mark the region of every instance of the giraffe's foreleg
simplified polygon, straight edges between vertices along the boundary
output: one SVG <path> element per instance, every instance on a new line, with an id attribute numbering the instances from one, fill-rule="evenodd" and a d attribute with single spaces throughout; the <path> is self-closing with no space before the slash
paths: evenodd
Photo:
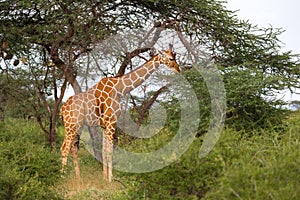
<path id="1" fill-rule="evenodd" d="M 112 170 L 113 144 L 115 136 L 116 122 L 114 118 L 111 118 L 111 120 L 107 120 L 106 127 L 103 138 L 103 149 L 102 153 L 103 157 L 103 175 L 104 179 L 111 183 L 112 179 Z"/>
<path id="2" fill-rule="evenodd" d="M 107 148 L 107 164 L 108 174 L 107 172 L 108 179 L 107 177 L 108 182 L 112 182 L 112 176 L 113 178 L 112 169 L 112 161 L 113 147 L 113 143 L 110 141 L 108 141 Z"/>
<path id="3" fill-rule="evenodd" d="M 106 151 L 107 147 L 107 141 L 104 134 L 103 133 L 102 146 L 102 157 L 103 161 L 102 159 L 103 165 L 103 179 L 107 181 L 108 181 L 107 174 L 108 174 L 107 163 L 107 153 L 106 155 L 107 149 Z"/>
<path id="4" fill-rule="evenodd" d="M 103 177 L 106 181 L 111 182 L 112 180 L 112 159 L 113 149 L 113 145 L 112 141 L 111 141 L 104 136 L 103 139 L 103 153 L 102 151 L 103 157 Z"/>

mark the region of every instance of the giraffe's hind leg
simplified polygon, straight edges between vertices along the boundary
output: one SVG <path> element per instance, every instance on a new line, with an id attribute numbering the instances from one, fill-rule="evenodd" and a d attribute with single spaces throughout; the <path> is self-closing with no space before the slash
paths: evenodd
<path id="1" fill-rule="evenodd" d="M 70 145 L 66 144 L 68 143 L 66 139 L 64 139 L 64 141 L 61 147 L 62 163 L 62 167 L 61 172 L 64 173 L 65 173 L 65 165 L 66 167 L 69 152 L 68 147 Z"/>
<path id="2" fill-rule="evenodd" d="M 76 177 L 79 178 L 80 178 L 80 171 L 78 162 L 78 158 L 79 142 L 79 135 L 78 135 L 73 142 L 70 152 L 71 152 L 71 156 L 72 156 L 75 169 Z"/>
<path id="3" fill-rule="evenodd" d="M 67 163 L 68 156 L 72 148 L 72 155 L 72 156 L 74 160 L 74 156 L 73 155 L 77 155 L 75 157 L 77 164 L 77 168 L 78 166 L 77 157 L 78 148 L 75 148 L 73 147 L 76 142 L 77 136 L 77 131 L 76 131 L 72 129 L 66 128 L 66 134 L 64 141 L 61 147 L 62 163 L 62 170 L 61 170 L 64 174 L 65 170 L 65 165 L 66 167 Z M 67 131 L 68 130 L 73 130 L 71 131 Z"/>

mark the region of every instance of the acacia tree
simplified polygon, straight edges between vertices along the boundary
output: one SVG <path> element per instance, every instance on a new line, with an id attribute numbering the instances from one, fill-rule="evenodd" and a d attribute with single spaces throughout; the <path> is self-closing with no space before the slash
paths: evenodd
<path id="1" fill-rule="evenodd" d="M 234 12 L 227 10 L 223 2 L 215 0 L 195 0 L 180 1 L 150 0 L 94 1 L 84 0 L 79 2 L 71 0 L 64 1 L 46 0 L 31 0 L 27 1 L 0 1 L 0 18 L 1 22 L 0 35 L 2 44 L 9 44 L 9 48 L 1 50 L 3 58 L 12 55 L 19 57 L 27 57 L 32 49 L 40 48 L 46 52 L 48 57 L 71 85 L 77 94 L 82 90 L 77 78 L 78 72 L 81 67 L 75 62 L 90 52 L 102 42 L 111 36 L 122 31 L 144 28 L 149 31 L 162 27 L 166 29 L 174 30 L 191 39 L 195 46 L 206 51 L 222 71 L 227 93 L 228 116 L 232 119 L 243 117 L 247 120 L 250 115 L 258 116 L 256 103 L 269 105 L 262 95 L 270 95 L 271 91 L 289 88 L 298 87 L 298 57 L 291 54 L 291 52 L 281 53 L 279 42 L 277 37 L 282 31 L 271 28 L 261 29 L 252 25 L 248 22 L 237 19 Z M 130 61 L 150 48 L 141 48 L 137 46 L 135 50 L 124 53 L 118 75 L 123 74 L 130 66 Z M 189 49 L 189 54 L 194 62 L 199 60 L 198 54 L 193 49 Z M 243 83 L 244 87 L 235 88 L 237 78 Z M 160 32 L 156 31 L 153 38 L 160 36 Z M 260 106 L 260 112 L 264 112 L 264 106 Z M 248 119 L 255 120 L 255 116 Z M 256 81 L 248 84 L 252 80 Z"/>

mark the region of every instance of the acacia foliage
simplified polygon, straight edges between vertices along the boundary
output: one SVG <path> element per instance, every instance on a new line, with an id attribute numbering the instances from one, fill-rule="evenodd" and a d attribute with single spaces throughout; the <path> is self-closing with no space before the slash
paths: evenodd
<path id="1" fill-rule="evenodd" d="M 160 27 L 163 22 L 177 22 L 180 26 L 165 26 L 166 29 L 173 29 L 190 38 L 197 50 L 202 49 L 217 65 L 222 74 L 226 89 L 228 110 L 227 115 L 230 119 L 259 120 L 264 123 L 265 119 L 259 116 L 268 116 L 269 111 L 278 108 L 283 102 L 273 100 L 269 101 L 265 97 L 274 95 L 274 92 L 284 89 L 292 89 L 298 87 L 299 69 L 299 57 L 289 52 L 282 52 L 278 36 L 282 33 L 282 29 L 266 28 L 260 28 L 251 24 L 247 21 L 242 21 L 238 19 L 234 12 L 227 10 L 225 2 L 214 0 L 197 0 L 177 1 L 155 0 L 91 1 L 87 0 L 79 1 L 28 0 L 24 1 L 0 1 L 0 38 L 2 46 L 1 53 L 3 59 L 9 55 L 14 55 L 20 58 L 25 57 L 37 48 L 46 52 L 48 60 L 52 62 L 72 86 L 76 94 L 82 90 L 78 82 L 78 71 L 86 66 L 76 64 L 77 60 L 93 50 L 97 45 L 112 35 L 123 31 L 136 30 L 140 28 L 149 29 L 153 27 Z M 196 62 L 200 58 L 191 49 L 187 49 L 192 61 Z M 126 56 L 130 52 L 124 52 L 123 60 L 135 58 Z M 129 62 L 124 66 L 129 68 Z M 195 80 L 195 82 L 204 80 Z"/>

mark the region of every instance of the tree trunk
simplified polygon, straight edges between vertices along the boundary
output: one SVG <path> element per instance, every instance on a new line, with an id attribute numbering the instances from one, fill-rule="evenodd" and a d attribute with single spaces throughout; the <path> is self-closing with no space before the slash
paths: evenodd
<path id="1" fill-rule="evenodd" d="M 59 97 L 58 98 L 57 91 L 57 87 L 56 83 L 55 76 L 52 77 L 54 77 L 53 84 L 54 82 L 54 93 L 55 103 L 52 110 L 51 111 L 50 116 L 50 125 L 49 140 L 49 145 L 52 146 L 52 145 L 56 140 L 56 121 L 59 110 L 60 103 L 62 102 L 62 98 L 63 99 L 67 84 L 67 80 L 65 79 L 63 84 L 61 88 L 61 92 Z M 53 70 L 53 75 L 55 74 L 55 67 Z"/>
<path id="2" fill-rule="evenodd" d="M 59 98 L 55 100 L 55 103 L 53 108 L 52 111 L 50 119 L 50 124 L 49 141 L 49 145 L 52 146 L 56 140 L 56 122 L 59 106 L 62 100 L 62 98 Z M 61 94 L 62 96 L 64 95 L 62 94 Z"/>
<path id="3" fill-rule="evenodd" d="M 98 127 L 88 127 L 88 128 L 92 142 L 94 154 L 94 156 L 97 160 L 101 162 L 103 161 L 102 152 L 102 144 L 103 136 L 100 132 Z"/>

